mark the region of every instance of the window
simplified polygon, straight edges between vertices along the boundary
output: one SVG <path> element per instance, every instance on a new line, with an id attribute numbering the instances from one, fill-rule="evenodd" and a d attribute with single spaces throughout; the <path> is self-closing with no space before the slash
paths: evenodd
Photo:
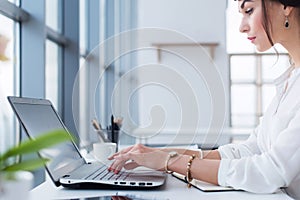
<path id="1" fill-rule="evenodd" d="M 61 95 L 61 87 L 62 75 L 60 53 L 61 51 L 59 45 L 49 40 L 46 40 L 46 55 L 45 76 L 45 83 L 46 90 L 45 88 L 46 95 L 45 93 L 46 98 L 50 100 L 58 111 L 60 114 L 61 112 L 61 99 L 60 101 Z"/>
<path id="2" fill-rule="evenodd" d="M 231 85 L 230 87 L 231 91 L 231 115 L 230 119 L 232 127 L 245 128 L 250 128 L 254 127 L 259 123 L 259 119 L 263 114 L 275 93 L 275 88 L 272 83 L 274 79 L 280 75 L 289 65 L 289 58 L 284 49 L 278 45 L 276 48 L 279 52 L 278 56 L 273 50 L 263 53 L 257 53 L 254 46 L 246 39 L 245 34 L 241 34 L 238 29 L 241 17 L 237 10 L 237 2 L 232 0 L 228 0 L 227 19 L 227 51 L 229 55 L 229 61 Z"/>
<path id="3" fill-rule="evenodd" d="M 9 59 L 7 62 L 0 61 L 0 122 L 1 126 L 0 131 L 0 151 L 3 151 L 11 145 L 15 145 L 19 139 L 28 139 L 19 129 L 19 125 L 6 98 L 9 95 L 37 98 L 49 98 L 57 109 L 62 118 L 69 130 L 73 133 L 77 133 L 74 123 L 72 109 L 72 101 L 73 83 L 79 67 L 79 30 L 78 26 L 79 20 L 79 1 L 74 0 L 70 1 L 66 0 L 40 0 L 33 3 L 29 0 L 24 0 L 21 5 L 18 0 L 2 0 L 0 6 L 0 34 L 5 36 L 10 39 L 5 53 Z M 44 172 L 42 169 L 35 177 L 35 185 L 43 181 Z"/>
<path id="4" fill-rule="evenodd" d="M 46 25 L 50 28 L 60 33 L 62 32 L 61 29 L 61 14 L 60 9 L 61 1 L 57 0 L 45 0 L 46 16 Z"/>
<path id="5" fill-rule="evenodd" d="M 6 96 L 11 95 L 38 98 L 45 98 L 50 99 L 58 111 L 62 119 L 70 131 L 75 134 L 78 133 L 76 121 L 73 115 L 77 116 L 73 109 L 73 101 L 80 102 L 73 95 L 74 87 L 74 83 L 79 67 L 79 61 L 84 62 L 85 56 L 104 40 L 121 32 L 135 27 L 136 19 L 136 0 L 127 3 L 119 1 L 104 0 L 98 1 L 74 0 L 40 0 L 33 3 L 29 0 L 25 0 L 19 5 L 19 0 L 13 1 L 9 1 L 3 0 L 0 6 L 0 10 L 3 15 L 0 15 L 0 34 L 4 34 L 10 39 L 7 54 L 10 60 L 6 62 L 0 62 L 0 86 L 3 92 L 0 95 L 1 110 L 0 123 L 8 126 L 8 128 L 1 127 L 0 132 L 0 150 L 6 149 L 7 144 L 16 142 L 14 136 L 19 136 L 19 132 L 16 127 L 20 127 L 6 100 Z M 105 90 L 97 91 L 99 96 L 104 93 L 103 98 L 108 97 L 111 93 L 115 82 L 119 76 L 120 71 L 125 72 L 131 66 L 126 62 L 126 70 L 119 65 L 116 71 L 114 65 L 110 66 L 111 76 L 107 76 Z M 89 108 L 89 103 L 76 106 L 85 109 L 88 115 L 83 117 L 87 129 L 82 132 L 89 133 L 91 128 L 89 117 L 93 117 L 96 115 Z M 110 99 L 103 99 L 103 103 L 101 102 L 107 110 L 97 109 L 98 116 L 106 115 L 103 119 L 108 121 L 111 114 L 110 107 Z M 83 81 L 86 81 L 87 86 L 83 90 L 89 89 L 88 85 L 89 77 L 81 77 Z M 82 46 L 82 56 L 79 55 L 79 47 Z M 83 26 L 79 29 L 79 20 L 80 18 Z M 85 97 L 86 102 L 90 102 L 89 96 Z M 79 33 L 82 40 L 79 45 Z M 19 22 L 24 22 L 19 28 Z M 82 17 L 79 13 L 81 9 Z M 23 137 L 27 139 L 25 135 Z"/>
<path id="6" fill-rule="evenodd" d="M 48 38 L 46 41 L 46 46 L 45 52 L 46 56 L 45 65 L 45 97 L 51 101 L 60 114 L 62 114 L 62 95 L 61 97 L 62 91 L 62 50 L 61 45 L 64 45 L 59 43 L 59 39 L 64 36 L 61 35 L 62 31 L 62 13 L 61 9 L 62 1 L 54 0 L 45 0 L 45 7 L 46 17 L 45 19 L 48 32 Z"/>
<path id="7" fill-rule="evenodd" d="M 118 34 L 136 27 L 135 21 L 136 15 L 136 7 L 137 1 L 113 1 L 109 0 L 97 1 L 82 1 L 80 3 L 80 24 L 81 28 L 80 33 L 81 48 L 80 83 L 80 93 L 79 97 L 80 105 L 79 111 L 81 120 L 79 125 L 81 141 L 83 146 L 92 142 L 96 139 L 93 133 L 94 131 L 91 125 L 91 119 L 97 118 L 104 128 L 110 124 L 110 117 L 112 113 L 111 106 L 113 102 L 111 98 L 115 84 L 123 73 L 130 69 L 133 58 L 121 59 L 117 59 L 122 46 L 126 42 L 115 39 Z M 122 138 L 121 141 L 127 144 L 132 141 L 127 138 Z M 104 47 L 102 52 L 99 48 L 102 44 Z M 108 39 L 111 44 L 106 44 Z M 105 73 L 101 74 L 104 69 Z M 129 43 L 132 41 L 125 41 Z"/>
<path id="8" fill-rule="evenodd" d="M 0 122 L 1 126 L 0 131 L 0 152 L 2 152 L 10 146 L 14 144 L 17 139 L 14 134 L 9 134 L 15 132 L 16 127 L 14 121 L 14 116 L 6 97 L 12 95 L 18 94 L 18 72 L 19 74 L 18 61 L 19 57 L 18 50 L 19 49 L 17 41 L 18 41 L 18 23 L 7 17 L 3 15 L 0 15 L 0 52 L 1 56 L 0 65 Z M 4 47 L 7 45 L 6 49 Z"/>

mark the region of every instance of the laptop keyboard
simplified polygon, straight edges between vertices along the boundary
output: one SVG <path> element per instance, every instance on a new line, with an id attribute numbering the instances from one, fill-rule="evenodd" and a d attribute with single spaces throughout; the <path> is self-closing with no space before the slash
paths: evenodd
<path id="1" fill-rule="evenodd" d="M 116 174 L 107 170 L 109 169 L 105 166 L 102 166 L 96 171 L 90 175 L 86 177 L 86 179 L 99 180 L 126 180 L 130 173 L 122 171 L 120 173 Z"/>

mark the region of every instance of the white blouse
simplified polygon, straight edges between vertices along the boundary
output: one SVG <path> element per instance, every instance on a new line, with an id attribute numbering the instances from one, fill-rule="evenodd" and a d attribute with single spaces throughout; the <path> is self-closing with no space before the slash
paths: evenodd
<path id="1" fill-rule="evenodd" d="M 289 196 L 300 200 L 300 69 L 291 67 L 275 81 L 277 91 L 276 95 L 267 110 L 265 114 L 261 119 L 260 123 L 247 140 L 241 144 L 230 144 L 219 147 L 219 152 L 221 156 L 220 167 L 218 173 L 218 179 L 219 185 L 232 187 L 256 193 L 272 193 L 283 187 Z"/>

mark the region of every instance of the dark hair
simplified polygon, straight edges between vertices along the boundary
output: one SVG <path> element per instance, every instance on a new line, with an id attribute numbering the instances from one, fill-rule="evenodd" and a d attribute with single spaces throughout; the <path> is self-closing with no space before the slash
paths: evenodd
<path id="1" fill-rule="evenodd" d="M 274 43 L 271 37 L 271 33 L 270 32 L 272 27 L 270 27 L 271 23 L 267 13 L 268 13 L 266 4 L 266 0 L 261 0 L 262 2 L 263 21 L 263 25 L 265 29 L 268 39 L 271 45 L 274 46 Z M 271 1 L 275 1 L 279 2 L 285 6 L 300 7 L 300 1 L 298 0 L 269 0 Z M 276 49 L 275 50 L 276 52 Z"/>
<path id="2" fill-rule="evenodd" d="M 271 29 L 270 24 L 271 26 L 270 20 L 268 16 L 268 13 L 266 5 L 265 0 L 260 0 L 262 1 L 262 5 L 263 21 L 263 26 L 265 30 L 269 41 L 272 46 L 274 46 L 274 43 L 271 37 L 271 33 L 270 32 Z"/>
<path id="3" fill-rule="evenodd" d="M 280 3 L 286 6 L 299 7 L 300 7 L 300 1 L 298 0 L 279 0 Z"/>

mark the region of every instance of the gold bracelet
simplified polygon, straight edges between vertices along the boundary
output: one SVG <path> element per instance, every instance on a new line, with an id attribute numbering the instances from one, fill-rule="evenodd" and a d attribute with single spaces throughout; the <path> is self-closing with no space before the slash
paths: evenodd
<path id="1" fill-rule="evenodd" d="M 190 158 L 187 164 L 187 168 L 186 177 L 188 183 L 187 185 L 189 189 L 191 186 L 191 182 L 193 179 L 191 175 L 191 168 L 192 162 L 195 158 L 196 157 L 194 153 L 191 157 L 190 155 Z"/>
<path id="2" fill-rule="evenodd" d="M 173 171 L 168 170 L 168 163 L 171 158 L 178 156 L 178 153 L 176 151 L 172 151 L 168 153 L 168 156 L 165 162 L 165 166 L 164 169 L 165 167 L 165 172 L 169 174 L 173 173 L 171 172 Z"/>

